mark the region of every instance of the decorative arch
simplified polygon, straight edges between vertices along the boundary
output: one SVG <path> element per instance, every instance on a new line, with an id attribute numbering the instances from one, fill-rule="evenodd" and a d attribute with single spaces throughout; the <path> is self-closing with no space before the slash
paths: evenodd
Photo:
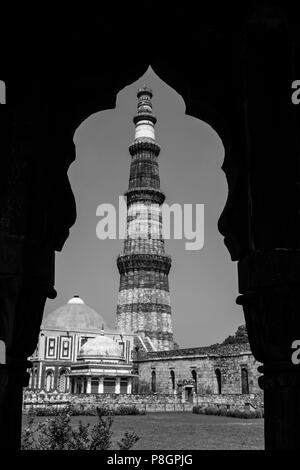
<path id="1" fill-rule="evenodd" d="M 152 370 L 151 375 L 151 392 L 155 393 L 157 388 L 156 381 L 156 371 L 154 370 Z"/>
<path id="2" fill-rule="evenodd" d="M 217 392 L 218 394 L 222 394 L 222 374 L 220 369 L 218 368 L 216 369 L 215 370 L 215 374 L 217 382 Z"/>
<path id="3" fill-rule="evenodd" d="M 244 394 L 249 394 L 249 384 L 248 375 L 248 371 L 247 367 L 242 367 L 241 370 L 241 393 Z"/>
<path id="4" fill-rule="evenodd" d="M 58 384 L 58 390 L 61 392 L 66 392 L 68 388 L 68 370 L 66 369 L 61 369 L 59 373 Z"/>
<path id="5" fill-rule="evenodd" d="M 54 379 L 54 371 L 52 370 L 50 370 L 46 372 L 45 379 L 45 388 L 48 392 L 52 390 L 53 389 Z"/>
<path id="6" fill-rule="evenodd" d="M 175 372 L 172 368 L 170 371 L 170 378 L 172 390 L 174 391 L 176 386 L 175 381 Z"/>
<path id="7" fill-rule="evenodd" d="M 194 381 L 194 390 L 196 394 L 197 392 L 197 373 L 195 369 L 194 368 L 191 372 L 192 377 Z"/>

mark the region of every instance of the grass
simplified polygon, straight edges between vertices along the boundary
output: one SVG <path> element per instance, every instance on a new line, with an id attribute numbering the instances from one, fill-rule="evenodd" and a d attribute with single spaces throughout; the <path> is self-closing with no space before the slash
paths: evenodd
<path id="1" fill-rule="evenodd" d="M 181 449 L 194 450 L 198 449 L 203 450 L 235 450 L 248 449 L 252 450 L 264 448 L 264 440 L 263 435 L 264 423 L 264 419 L 257 419 L 249 420 L 217 416 L 192 414 L 191 412 L 165 412 L 161 413 L 157 412 L 139 416 L 115 416 L 112 429 L 114 433 L 113 438 L 114 441 L 120 440 L 125 431 L 132 431 L 138 434 L 141 438 L 133 448 L 135 450 L 176 450 Z M 90 422 L 92 425 L 96 423 L 97 418 L 93 416 L 72 417 L 72 425 L 77 426 L 80 419 L 84 423 Z M 23 427 L 26 427 L 26 414 L 23 417 Z M 36 419 L 42 422 L 47 417 L 38 417 Z"/>

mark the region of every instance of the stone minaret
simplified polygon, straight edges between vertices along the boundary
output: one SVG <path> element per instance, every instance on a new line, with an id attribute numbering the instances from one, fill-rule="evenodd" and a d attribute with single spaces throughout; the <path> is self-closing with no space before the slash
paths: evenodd
<path id="1" fill-rule="evenodd" d="M 158 160 L 160 148 L 155 139 L 154 126 L 157 120 L 152 111 L 152 92 L 147 86 L 138 90 L 138 110 L 133 120 L 135 127 L 135 138 L 129 149 L 132 158 L 130 170 L 129 187 L 125 195 L 127 199 L 127 229 L 123 255 L 119 256 L 117 262 L 120 275 L 120 283 L 117 313 L 117 328 L 124 331 L 133 331 L 136 335 L 136 344 L 147 350 L 168 350 L 173 348 L 173 339 L 168 275 L 171 264 L 171 258 L 165 254 L 164 243 L 162 231 L 162 220 L 161 205 L 164 201 L 165 197 L 160 188 Z"/>

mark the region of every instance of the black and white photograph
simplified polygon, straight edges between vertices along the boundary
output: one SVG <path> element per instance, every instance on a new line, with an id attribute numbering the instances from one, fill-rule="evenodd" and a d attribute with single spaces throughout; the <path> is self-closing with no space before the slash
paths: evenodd
<path id="1" fill-rule="evenodd" d="M 159 2 L 78 4 L 63 7 L 58 4 L 4 6 L 1 15 L 0 124 L 0 449 L 32 462 L 56 455 L 50 451 L 77 451 L 60 456 L 93 456 L 102 468 L 200 467 L 201 455 L 235 455 L 237 450 L 252 455 L 268 455 L 270 451 L 296 451 L 300 440 L 300 5 L 288 2 L 251 0 L 242 2 L 204 2 L 180 4 Z"/>

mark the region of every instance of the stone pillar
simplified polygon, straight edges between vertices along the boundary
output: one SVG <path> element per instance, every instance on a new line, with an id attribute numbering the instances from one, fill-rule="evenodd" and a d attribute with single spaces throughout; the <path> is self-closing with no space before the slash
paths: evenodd
<path id="1" fill-rule="evenodd" d="M 128 377 L 127 388 L 127 394 L 131 394 L 132 392 L 132 377 Z"/>
<path id="2" fill-rule="evenodd" d="M 103 377 L 99 377 L 98 392 L 99 394 L 103 394 L 104 392 L 104 377 L 102 376 Z"/>
<path id="3" fill-rule="evenodd" d="M 91 393 L 91 377 L 87 377 L 87 380 L 86 393 L 89 394 Z"/>
<path id="4" fill-rule="evenodd" d="M 116 394 L 120 394 L 120 377 L 116 377 L 115 392 Z"/>
<path id="5" fill-rule="evenodd" d="M 262 5 L 256 2 L 244 25 L 241 59 L 241 83 L 235 120 L 232 129 L 233 142 L 225 153 L 225 159 L 222 167 L 226 174 L 229 187 L 229 196 L 218 225 L 233 261 L 238 261 L 239 291 L 241 295 L 237 300 L 243 307 L 250 345 L 255 359 L 263 364 L 259 369 L 263 374 L 258 383 L 264 391 L 265 417 L 265 446 L 267 450 L 298 449 L 300 440 L 300 375 L 299 366 L 291 362 L 293 340 L 300 339 L 300 284 L 299 151 L 299 111 L 291 99 L 291 87 L 296 67 L 295 38 L 284 9 L 267 2 Z"/>
<path id="6" fill-rule="evenodd" d="M 29 376 L 26 368 L 31 367 L 31 363 L 25 361 L 21 363 L 0 364 L 0 440 L 1 438 L 0 448 L 4 450 L 18 450 L 20 445 L 22 417 L 22 409 L 23 387 L 28 386 Z"/>
<path id="7" fill-rule="evenodd" d="M 290 450 L 298 448 L 300 440 L 300 365 L 292 363 L 292 343 L 296 340 L 300 340 L 300 250 L 277 250 L 253 253 L 239 263 L 239 282 L 241 295 L 236 301 L 243 306 L 250 345 L 255 358 L 264 364 L 257 369 L 263 374 L 259 379 L 259 385 L 264 391 L 265 425 L 265 441 L 266 449 L 275 449 Z"/>

